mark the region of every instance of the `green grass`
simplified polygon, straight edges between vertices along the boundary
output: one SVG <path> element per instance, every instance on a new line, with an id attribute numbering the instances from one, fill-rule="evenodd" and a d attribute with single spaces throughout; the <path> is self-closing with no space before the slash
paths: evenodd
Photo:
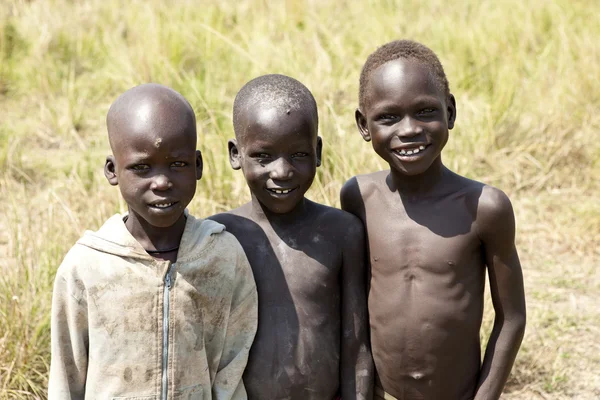
<path id="1" fill-rule="evenodd" d="M 312 199 L 338 207 L 339 188 L 348 177 L 385 167 L 368 144 L 362 141 L 353 123 L 360 69 L 369 53 L 388 40 L 412 37 L 435 50 L 444 65 L 458 105 L 458 119 L 445 151 L 444 162 L 459 173 L 500 187 L 512 197 L 518 220 L 518 242 L 525 274 L 529 316 L 526 338 L 506 391 L 506 398 L 596 398 L 600 396 L 598 345 L 600 282 L 597 270 L 600 238 L 600 184 L 600 45 L 599 4 L 594 1 L 540 0 L 534 3 L 515 0 L 446 2 L 442 1 L 264 1 L 131 1 L 5 0 L 0 3 L 0 196 L 4 204 L 0 213 L 0 398 L 44 398 L 49 360 L 49 312 L 53 274 L 68 249 L 85 229 L 96 229 L 109 215 L 124 208 L 116 189 L 106 183 L 101 170 L 109 150 L 103 122 L 109 105 L 119 93 L 137 84 L 152 81 L 169 85 L 187 97 L 196 111 L 201 148 L 207 167 L 190 210 L 201 217 L 237 206 L 249 199 L 241 173 L 231 170 L 227 162 L 226 141 L 232 137 L 231 110 L 234 95 L 245 82 L 264 73 L 283 73 L 299 79 L 313 91 L 320 109 L 320 131 L 325 143 L 323 164 L 309 194 Z M 483 335 L 493 320 L 488 301 Z"/>

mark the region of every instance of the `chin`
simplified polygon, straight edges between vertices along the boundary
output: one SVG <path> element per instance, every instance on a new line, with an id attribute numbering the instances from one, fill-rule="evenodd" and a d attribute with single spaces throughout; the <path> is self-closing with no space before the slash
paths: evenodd
<path id="1" fill-rule="evenodd" d="M 263 201 L 259 199 L 260 204 L 271 213 L 276 214 L 285 214 L 290 212 L 294 210 L 298 205 L 301 202 L 302 198 L 297 201 L 293 201 L 293 199 L 289 199 L 289 201 L 281 202 L 275 202 L 270 199 L 266 199 L 270 201 Z"/>
<path id="2" fill-rule="evenodd" d="M 157 228 L 168 228 L 174 225 L 178 222 L 179 222 L 183 214 L 183 213 L 176 217 L 165 219 L 167 218 L 163 219 L 149 218 L 145 220 L 151 225 Z"/>
<path id="3" fill-rule="evenodd" d="M 263 206 L 268 209 L 270 213 L 277 214 L 286 214 L 294 210 L 294 209 L 297 205 L 297 203 L 292 205 L 276 205 L 270 204 L 272 205 L 264 204 L 263 202 Z"/>

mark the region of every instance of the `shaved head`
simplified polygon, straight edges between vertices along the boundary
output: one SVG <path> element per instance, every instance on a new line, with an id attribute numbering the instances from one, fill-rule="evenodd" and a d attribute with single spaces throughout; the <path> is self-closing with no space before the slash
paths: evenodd
<path id="1" fill-rule="evenodd" d="M 195 115 L 191 106 L 183 96 L 174 90 L 162 85 L 151 83 L 134 87 L 119 96 L 110 107 L 107 117 L 107 127 L 110 145 L 113 153 L 118 153 L 123 140 L 127 140 L 132 135 L 143 135 L 149 132 L 179 132 L 183 134 L 194 136 L 194 144 L 196 140 L 196 126 Z M 155 141 L 155 146 L 160 147 L 163 139 L 158 135 Z"/>
<path id="2" fill-rule="evenodd" d="M 247 125 L 248 114 L 270 109 L 287 114 L 294 112 L 300 112 L 309 117 L 315 123 L 315 129 L 318 125 L 318 115 L 316 102 L 312 94 L 308 88 L 300 82 L 288 76 L 277 74 L 271 74 L 258 77 L 245 84 L 240 90 L 236 96 L 233 107 L 233 124 L 236 137 L 239 141 L 244 135 Z"/>

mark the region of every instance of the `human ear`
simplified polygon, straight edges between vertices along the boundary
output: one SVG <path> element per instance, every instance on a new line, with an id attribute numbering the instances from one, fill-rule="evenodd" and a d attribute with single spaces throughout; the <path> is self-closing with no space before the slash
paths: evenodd
<path id="1" fill-rule="evenodd" d="M 118 181 L 116 171 L 116 163 L 113 155 L 109 155 L 106 159 L 104 169 L 104 173 L 110 185 L 114 186 L 118 185 Z"/>
<path id="2" fill-rule="evenodd" d="M 316 161 L 317 161 L 316 165 L 317 167 L 321 166 L 322 154 L 322 139 L 319 135 L 317 138 L 316 153 Z"/>
<path id="3" fill-rule="evenodd" d="M 202 156 L 200 150 L 196 150 L 196 170 L 197 180 L 199 180 L 202 178 L 203 168 L 203 161 Z"/>
<path id="4" fill-rule="evenodd" d="M 239 150 L 238 149 L 238 144 L 236 139 L 232 139 L 228 141 L 228 143 L 229 159 L 231 167 L 235 170 L 239 170 L 241 167 Z"/>
<path id="5" fill-rule="evenodd" d="M 456 118 L 457 113 L 455 97 L 451 94 L 450 94 L 447 101 L 448 105 L 447 107 L 448 115 L 448 129 L 452 129 L 454 125 Z"/>
<path id="6" fill-rule="evenodd" d="M 366 142 L 370 142 L 371 138 L 370 134 L 368 130 L 367 122 L 366 118 L 359 109 L 356 109 L 355 114 L 355 118 L 356 122 L 359 132 L 363 138 Z"/>

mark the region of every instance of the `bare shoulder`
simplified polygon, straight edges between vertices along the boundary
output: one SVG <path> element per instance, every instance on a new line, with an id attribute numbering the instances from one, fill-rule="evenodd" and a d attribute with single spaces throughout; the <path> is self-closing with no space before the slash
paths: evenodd
<path id="1" fill-rule="evenodd" d="M 385 184 L 386 178 L 389 174 L 389 170 L 383 170 L 368 174 L 358 175 L 346 181 L 341 190 L 342 196 L 344 196 L 344 194 L 353 195 L 357 193 L 365 195 L 369 193 L 373 190 Z"/>
<path id="2" fill-rule="evenodd" d="M 511 216 L 513 212 L 512 204 L 508 196 L 501 190 L 492 186 L 483 184 L 479 198 L 478 207 L 478 217 L 481 217 L 485 219 L 496 219 Z"/>
<path id="3" fill-rule="evenodd" d="M 501 190 L 492 186 L 483 184 L 478 200 L 476 222 L 478 232 L 484 239 L 492 235 L 505 235 L 514 236 L 515 224 L 515 219 L 512 204 L 508 196 Z"/>
<path id="4" fill-rule="evenodd" d="M 348 212 L 332 207 L 310 201 L 315 217 L 315 223 L 319 228 L 329 230 L 333 233 L 337 233 L 341 232 L 346 239 L 350 235 L 358 235 L 362 234 L 363 226 L 360 219 Z"/>
<path id="5" fill-rule="evenodd" d="M 227 228 L 225 229 L 235 235 L 237 231 L 244 230 L 245 227 L 255 226 L 256 224 L 252 222 L 247 213 L 248 203 L 240 207 L 226 212 L 213 215 L 207 218 L 209 219 L 222 224 Z"/>
<path id="6" fill-rule="evenodd" d="M 342 209 L 347 210 L 355 214 L 362 208 L 366 199 L 370 197 L 386 184 L 386 178 L 389 174 L 389 169 L 368 174 L 358 175 L 348 180 L 343 186 L 340 193 L 340 197 Z"/>

